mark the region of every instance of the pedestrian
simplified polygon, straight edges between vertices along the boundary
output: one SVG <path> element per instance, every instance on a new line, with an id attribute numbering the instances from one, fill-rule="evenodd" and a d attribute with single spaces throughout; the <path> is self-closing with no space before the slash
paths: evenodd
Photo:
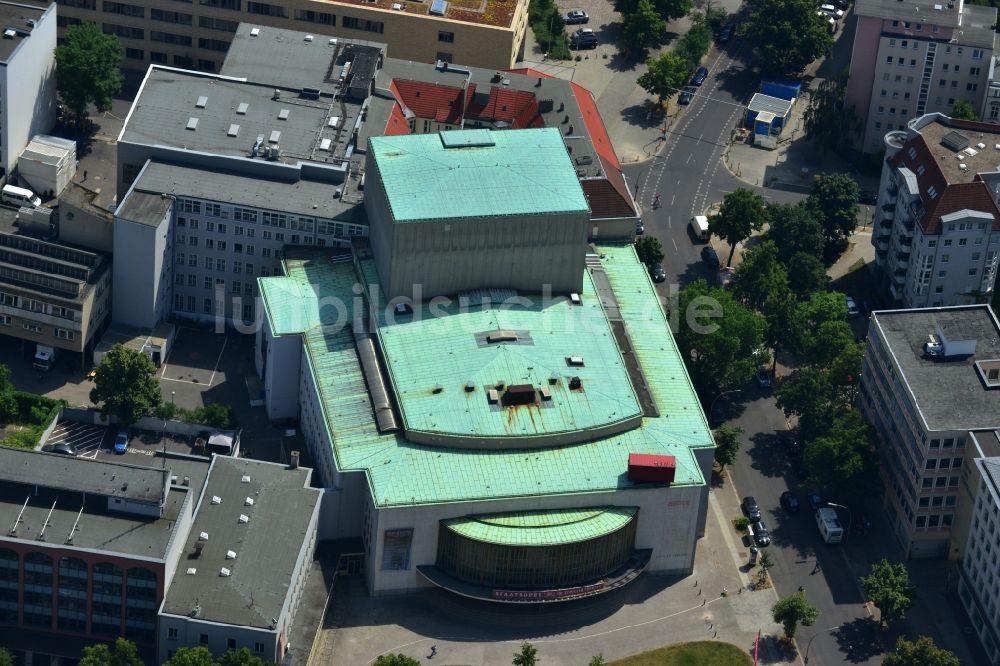
<path id="1" fill-rule="evenodd" d="M 658 208 L 660 204 L 660 195 L 656 194 L 654 198 L 654 200 L 653 204 L 654 208 Z"/>
<path id="2" fill-rule="evenodd" d="M 433 658 L 436 654 L 437 652 L 436 645 L 432 645 L 431 648 L 431 652 L 429 658 Z"/>
<path id="3" fill-rule="evenodd" d="M 811 573 L 814 574 L 818 573 L 821 569 L 820 565 L 818 561 L 816 561 L 814 568 Z"/>
<path id="4" fill-rule="evenodd" d="M 88 171 L 85 169 L 83 173 L 83 179 L 84 181 L 87 180 L 88 175 Z"/>
<path id="5" fill-rule="evenodd" d="M 801 584 L 798 588 L 798 592 L 801 593 L 805 592 L 804 591 L 804 586 L 801 586 Z"/>

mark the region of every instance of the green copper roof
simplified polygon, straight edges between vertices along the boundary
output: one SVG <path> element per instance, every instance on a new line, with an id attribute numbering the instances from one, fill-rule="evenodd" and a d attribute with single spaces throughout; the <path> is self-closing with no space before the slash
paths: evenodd
<path id="1" fill-rule="evenodd" d="M 509 131 L 472 130 L 395 136 L 371 137 L 370 146 L 395 222 L 414 222 L 423 220 L 590 211 L 565 144 L 558 127 Z"/>
<path id="2" fill-rule="evenodd" d="M 599 247 L 601 265 L 606 271 L 660 415 L 656 418 L 643 418 L 641 427 L 579 444 L 528 450 L 496 450 L 480 451 L 419 445 L 407 441 L 401 433 L 379 435 L 350 327 L 320 326 L 320 313 L 291 312 L 297 307 L 315 310 L 317 302 L 334 297 L 349 305 L 355 296 L 352 288 L 357 281 L 352 261 L 331 261 L 328 249 L 287 248 L 284 263 L 286 278 L 260 278 L 268 320 L 280 323 L 282 316 L 294 316 L 298 322 L 314 322 L 303 334 L 308 366 L 317 390 L 338 469 L 343 472 L 360 471 L 366 473 L 376 506 L 385 507 L 603 491 L 636 487 L 626 477 L 629 452 L 674 455 L 678 459 L 674 485 L 703 485 L 705 481 L 690 449 L 714 446 L 712 437 L 681 360 L 649 276 L 630 245 Z M 277 300 L 271 297 L 283 293 L 269 283 L 284 280 L 308 286 L 316 298 Z M 378 288 L 372 260 L 360 259 L 360 266 L 366 283 Z"/>
<path id="3" fill-rule="evenodd" d="M 514 512 L 489 515 L 470 516 L 442 521 L 447 528 L 468 539 L 488 543 L 512 546 L 551 546 L 583 542 L 615 532 L 628 524 L 639 510 L 635 507 L 604 507 L 592 509 L 573 509 L 546 511 Z"/>
<path id="4" fill-rule="evenodd" d="M 523 297 L 522 303 L 463 304 L 455 298 L 446 306 L 435 304 L 433 316 L 427 304 L 415 306 L 413 314 L 384 316 L 377 332 L 407 430 L 468 438 L 551 438 L 556 435 L 637 419 L 642 413 L 613 334 L 588 272 L 584 279 L 580 305 L 573 305 L 567 297 L 544 299 L 540 296 Z M 535 405 L 504 409 L 488 401 L 487 392 L 499 383 L 545 388 L 552 397 Z M 569 390 L 569 378 L 581 377 L 582 389 Z M 506 340 L 491 342 L 489 335 L 506 336 Z M 571 365 L 570 358 L 582 359 L 583 366 Z"/>

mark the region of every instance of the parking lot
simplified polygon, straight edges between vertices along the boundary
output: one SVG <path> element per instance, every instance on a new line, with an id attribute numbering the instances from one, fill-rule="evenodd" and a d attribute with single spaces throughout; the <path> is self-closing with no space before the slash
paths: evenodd
<path id="1" fill-rule="evenodd" d="M 218 334 L 193 328 L 180 328 L 159 374 L 160 379 L 167 382 L 177 382 L 200 385 L 206 388 L 212 387 L 216 380 L 222 378 L 219 372 L 219 367 L 227 346 L 228 338 L 225 334 Z"/>
<path id="2" fill-rule="evenodd" d="M 46 443 L 47 447 L 59 444 L 66 444 L 72 446 L 77 451 L 77 456 L 92 459 L 96 458 L 106 439 L 108 440 L 106 448 L 110 448 L 113 440 L 113 436 L 106 427 L 64 420 L 58 423 Z"/>

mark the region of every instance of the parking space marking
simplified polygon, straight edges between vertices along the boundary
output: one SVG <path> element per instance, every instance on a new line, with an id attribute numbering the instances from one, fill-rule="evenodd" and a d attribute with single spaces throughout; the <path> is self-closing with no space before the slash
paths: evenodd
<path id="1" fill-rule="evenodd" d="M 208 382 L 179 379 L 166 376 L 167 368 L 171 365 L 170 360 L 173 356 L 176 346 L 170 349 L 159 373 L 161 381 L 168 381 L 198 385 L 208 388 L 214 384 L 214 379 L 226 347 L 228 342 L 228 335 L 223 338 L 223 342 L 212 369 Z M 188 368 L 189 370 L 202 371 L 208 372 L 206 368 Z M 186 330 L 182 328 L 178 334 L 178 339 L 183 339 L 183 331 Z M 187 368 L 182 364 L 173 364 L 177 368 Z"/>
<path id="2" fill-rule="evenodd" d="M 209 386 L 212 386 L 217 371 L 226 347 L 228 340 L 228 335 L 223 340 L 223 344 L 218 356 L 217 357 L 209 383 Z"/>
<path id="3" fill-rule="evenodd" d="M 58 422 L 45 445 L 62 444 L 68 444 L 74 447 L 79 457 L 90 458 L 96 458 L 107 431 L 106 427 L 90 424 L 67 421 Z"/>

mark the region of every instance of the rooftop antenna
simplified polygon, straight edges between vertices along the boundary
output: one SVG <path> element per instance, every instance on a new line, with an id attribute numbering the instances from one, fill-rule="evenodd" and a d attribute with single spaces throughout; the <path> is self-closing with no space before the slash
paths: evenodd
<path id="1" fill-rule="evenodd" d="M 73 539 L 74 534 L 78 529 L 78 524 L 80 520 L 84 506 L 82 506 L 75 521 L 66 539 L 67 543 L 71 543 Z"/>
<path id="2" fill-rule="evenodd" d="M 18 525 L 22 522 L 23 513 L 26 508 L 28 502 L 30 498 L 30 496 L 26 499 L 22 508 L 17 517 L 12 524 L 9 529 L 8 535 L 12 536 L 16 534 L 17 529 Z"/>
<path id="3" fill-rule="evenodd" d="M 52 506 L 49 511 L 43 524 L 42 528 L 37 538 L 39 541 L 44 540 L 44 535 L 46 530 L 50 523 L 50 519 L 58 500 L 54 500 Z"/>

